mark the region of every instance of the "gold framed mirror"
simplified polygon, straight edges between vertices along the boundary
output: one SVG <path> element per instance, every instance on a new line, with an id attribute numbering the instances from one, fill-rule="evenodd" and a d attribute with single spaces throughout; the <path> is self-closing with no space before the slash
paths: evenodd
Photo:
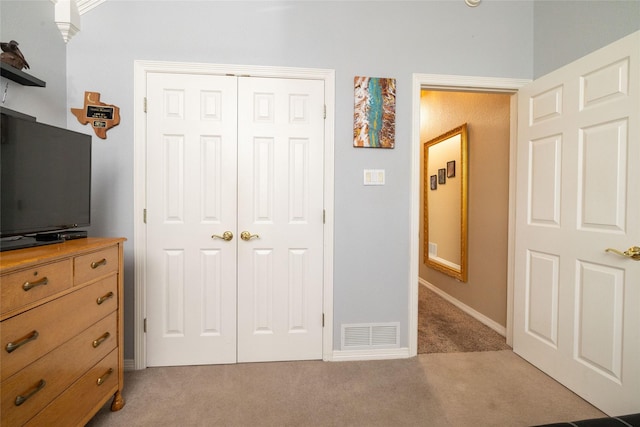
<path id="1" fill-rule="evenodd" d="M 424 262 L 427 266 L 457 279 L 463 282 L 467 281 L 468 256 L 467 252 L 468 180 L 468 138 L 467 125 L 466 123 L 424 143 Z"/>

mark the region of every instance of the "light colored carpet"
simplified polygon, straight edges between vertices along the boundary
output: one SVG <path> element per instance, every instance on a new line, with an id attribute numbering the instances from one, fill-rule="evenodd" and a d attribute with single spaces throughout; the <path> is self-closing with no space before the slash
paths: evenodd
<path id="1" fill-rule="evenodd" d="M 441 353 L 460 352 L 493 351 L 510 349 L 504 337 L 447 301 L 423 285 L 419 285 L 418 353 Z"/>
<path id="2" fill-rule="evenodd" d="M 510 351 L 428 354 L 408 359 L 358 362 L 292 362 L 205 366 L 153 368 L 125 373 L 124 396 L 127 402 L 122 411 L 111 413 L 106 405 L 88 425 L 92 427 L 109 426 L 324 426 L 504 426 L 523 426 L 603 416 L 599 411 Z"/>

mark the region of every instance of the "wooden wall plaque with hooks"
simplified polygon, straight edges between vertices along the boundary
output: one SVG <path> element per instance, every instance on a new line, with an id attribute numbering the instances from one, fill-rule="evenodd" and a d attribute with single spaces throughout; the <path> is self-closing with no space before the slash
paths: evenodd
<path id="1" fill-rule="evenodd" d="M 100 101 L 100 93 L 96 92 L 90 92 L 86 91 L 84 99 L 84 108 L 71 108 L 71 112 L 75 115 L 80 123 L 84 125 L 90 124 L 94 130 L 95 134 L 102 139 L 106 139 L 106 132 L 113 127 L 117 126 L 120 122 L 120 117 L 119 108 L 114 105 L 106 104 Z"/>

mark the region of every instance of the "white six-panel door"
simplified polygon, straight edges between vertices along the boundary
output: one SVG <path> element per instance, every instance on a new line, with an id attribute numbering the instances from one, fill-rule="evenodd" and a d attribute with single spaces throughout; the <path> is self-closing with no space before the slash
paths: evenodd
<path id="1" fill-rule="evenodd" d="M 239 78 L 239 127 L 238 230 L 256 237 L 238 241 L 238 362 L 317 359 L 322 359 L 323 203 L 323 104 L 324 83 L 319 81 L 260 78 Z"/>
<path id="2" fill-rule="evenodd" d="M 322 355 L 323 125 L 324 86 L 323 81 L 157 73 L 147 75 L 147 366 L 222 363 L 242 361 L 320 359 Z M 253 236 L 244 241 L 241 237 L 242 230 Z"/>
<path id="3" fill-rule="evenodd" d="M 236 359 L 236 235 L 230 242 L 213 236 L 236 231 L 237 86 L 235 77 L 151 73 L 147 80 L 147 334 L 147 366 L 223 363 L 233 363 Z"/>
<path id="4" fill-rule="evenodd" d="M 617 415 L 639 411 L 640 401 L 640 262 L 605 250 L 612 248 L 623 252 L 633 246 L 640 245 L 640 34 L 636 33 L 537 80 L 519 92 L 517 171 L 516 255 L 514 297 L 514 351 L 608 414 Z"/>

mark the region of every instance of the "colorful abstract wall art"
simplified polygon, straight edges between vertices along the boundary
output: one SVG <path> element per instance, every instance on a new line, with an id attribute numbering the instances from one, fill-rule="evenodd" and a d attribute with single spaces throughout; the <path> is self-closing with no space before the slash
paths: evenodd
<path id="1" fill-rule="evenodd" d="M 395 142 L 395 116 L 396 80 L 392 78 L 383 78 L 363 77 L 355 76 L 354 81 L 354 147 L 394 148 Z"/>

